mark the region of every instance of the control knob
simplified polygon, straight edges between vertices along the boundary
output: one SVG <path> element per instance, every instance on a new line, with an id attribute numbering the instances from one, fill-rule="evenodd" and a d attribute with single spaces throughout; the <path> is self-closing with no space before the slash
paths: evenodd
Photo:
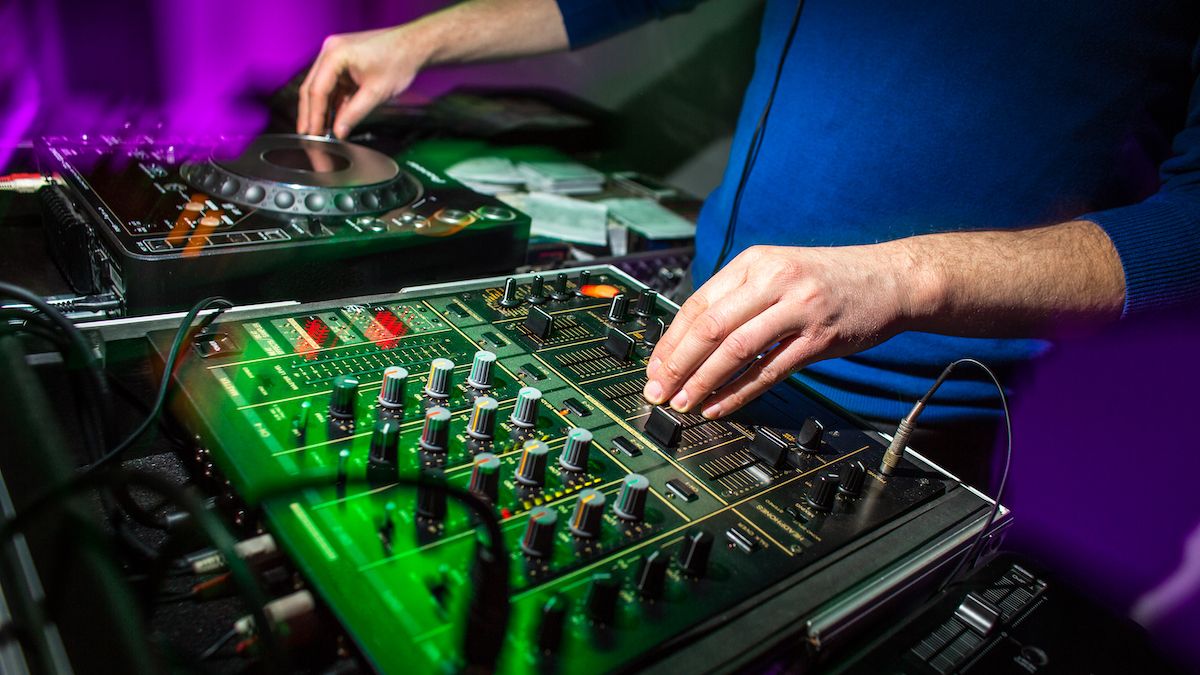
<path id="1" fill-rule="evenodd" d="M 348 375 L 339 375 L 334 381 L 329 407 L 329 415 L 334 418 L 343 419 L 354 419 L 359 385 L 359 381 L 356 377 Z"/>
<path id="2" fill-rule="evenodd" d="M 534 439 L 525 441 L 516 474 L 516 480 L 524 485 L 537 486 L 544 484 L 547 459 L 549 448 L 545 443 L 539 440 Z"/>
<path id="3" fill-rule="evenodd" d="M 478 453 L 474 458 L 472 465 L 472 472 L 469 480 L 468 489 L 494 503 L 498 502 L 499 475 L 501 463 L 498 457 L 491 453 Z"/>
<path id="4" fill-rule="evenodd" d="M 565 469 L 573 471 L 587 471 L 590 446 L 593 439 L 592 433 L 586 429 L 579 427 L 574 427 L 568 431 L 564 448 L 560 456 L 559 465 Z"/>
<path id="5" fill-rule="evenodd" d="M 427 396 L 434 399 L 447 399 L 450 393 L 451 377 L 455 364 L 447 358 L 436 358 L 431 362 L 430 369 L 424 391 Z"/>
<path id="6" fill-rule="evenodd" d="M 557 512 L 547 506 L 537 506 L 529 512 L 529 518 L 521 542 L 521 548 L 523 552 L 530 556 L 541 558 L 550 557 L 553 551 L 555 526 L 557 519 Z"/>
<path id="7" fill-rule="evenodd" d="M 681 542 L 679 561 L 680 567 L 683 572 L 694 577 L 702 577 L 706 573 L 708 563 L 714 540 L 711 534 L 702 530 L 695 530 L 687 534 Z"/>
<path id="8" fill-rule="evenodd" d="M 480 440 L 489 440 L 493 438 L 498 405 L 497 400 L 489 396 L 481 396 L 475 400 L 466 433 L 471 437 Z"/>
<path id="9" fill-rule="evenodd" d="M 644 476 L 639 474 L 627 474 L 623 480 L 614 507 L 615 514 L 622 519 L 635 522 L 643 520 L 647 496 L 650 484 L 648 479 Z"/>
<path id="10" fill-rule="evenodd" d="M 570 531 L 578 537 L 592 539 L 599 536 L 603 521 L 603 514 L 606 501 L 604 494 L 596 489 L 590 488 L 580 492 L 569 526 Z"/>
<path id="11" fill-rule="evenodd" d="M 383 408 L 394 409 L 403 407 L 409 373 L 405 368 L 398 366 L 391 366 L 384 370 L 380 394 L 378 398 L 379 403 Z"/>
<path id="12" fill-rule="evenodd" d="M 451 415 L 450 411 L 443 407 L 435 406 L 427 409 L 424 419 L 424 423 L 419 444 L 422 449 L 431 452 L 444 452 L 448 449 L 449 437 L 449 426 Z"/>
<path id="13" fill-rule="evenodd" d="M 542 395 L 539 389 L 527 386 L 521 388 L 518 392 L 514 410 L 510 417 L 510 421 L 516 426 L 522 428 L 532 428 L 537 421 L 538 409 Z"/>

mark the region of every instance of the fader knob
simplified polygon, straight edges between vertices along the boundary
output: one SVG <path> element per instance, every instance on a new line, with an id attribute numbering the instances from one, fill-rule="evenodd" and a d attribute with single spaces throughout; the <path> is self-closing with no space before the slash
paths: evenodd
<path id="1" fill-rule="evenodd" d="M 586 471 L 588 463 L 589 452 L 593 437 L 592 433 L 586 429 L 579 427 L 574 427 L 568 431 L 565 444 L 559 460 L 560 467 L 573 471 Z"/>
<path id="2" fill-rule="evenodd" d="M 556 301 L 563 301 L 572 297 L 572 293 L 568 289 L 568 277 L 566 273 L 560 273 L 556 275 L 553 289 L 551 294 L 551 298 Z"/>
<path id="3" fill-rule="evenodd" d="M 359 379 L 349 375 L 340 375 L 334 380 L 329 407 L 329 416 L 340 419 L 353 419 L 355 415 L 355 410 L 358 393 Z"/>
<path id="4" fill-rule="evenodd" d="M 444 479 L 440 472 L 426 472 L 417 487 L 417 515 L 422 518 L 440 521 L 446 516 L 447 495 L 442 483 Z"/>
<path id="5" fill-rule="evenodd" d="M 610 322 L 617 323 L 624 323 L 628 318 L 627 314 L 629 300 L 625 294 L 619 293 L 613 297 L 607 317 Z"/>
<path id="6" fill-rule="evenodd" d="M 468 384 L 472 387 L 485 390 L 491 388 L 492 384 L 492 369 L 497 357 L 492 351 L 480 350 L 474 356 L 471 369 L 468 378 Z"/>
<path id="7" fill-rule="evenodd" d="M 522 428 L 530 428 L 534 426 L 537 420 L 538 408 L 542 395 L 539 389 L 526 386 L 519 389 L 513 413 L 510 417 L 510 421 L 515 425 Z"/>
<path id="8" fill-rule="evenodd" d="M 665 323 L 662 318 L 655 318 L 644 328 L 643 338 L 643 342 L 649 345 L 655 345 L 661 338 L 666 329 Z"/>
<path id="9" fill-rule="evenodd" d="M 639 474 L 627 474 L 623 480 L 614 507 L 614 511 L 619 518 L 631 521 L 640 521 L 644 518 L 645 506 L 650 484 L 648 479 L 644 476 Z"/>
<path id="10" fill-rule="evenodd" d="M 501 463 L 498 457 L 491 453 L 478 453 L 474 458 L 472 465 L 472 472 L 469 480 L 468 489 L 494 503 L 498 502 L 499 475 Z"/>
<path id="11" fill-rule="evenodd" d="M 603 514 L 606 501 L 604 494 L 594 488 L 588 488 L 580 492 L 569 526 L 570 531 L 577 536 L 591 539 L 599 536 L 603 520 Z"/>
<path id="12" fill-rule="evenodd" d="M 862 461 L 857 461 L 850 466 L 845 472 L 842 478 L 839 490 L 850 497 L 857 496 L 862 492 L 866 474 L 866 468 Z"/>
<path id="13" fill-rule="evenodd" d="M 639 592 L 643 597 L 650 599 L 660 599 L 664 591 L 669 562 L 669 554 L 661 550 L 656 550 L 643 557 L 636 578 L 636 585 Z"/>
<path id="14" fill-rule="evenodd" d="M 529 518 L 521 542 L 521 550 L 528 555 L 541 558 L 549 557 L 553 551 L 555 528 L 557 517 L 557 512 L 547 506 L 537 506 L 529 512 Z"/>
<path id="15" fill-rule="evenodd" d="M 546 300 L 544 285 L 544 278 L 540 275 L 535 275 L 532 279 L 528 296 L 526 297 L 526 301 L 533 305 L 543 304 Z"/>
<path id="16" fill-rule="evenodd" d="M 424 392 L 428 396 L 435 399 L 445 399 L 449 397 L 451 377 L 455 364 L 447 358 L 436 358 L 431 363 Z"/>
<path id="17" fill-rule="evenodd" d="M 430 408 L 425 412 L 424 423 L 419 444 L 422 449 L 432 452 L 444 452 L 448 449 L 449 433 L 450 411 L 443 407 L 435 406 Z"/>
<path id="18" fill-rule="evenodd" d="M 687 534 L 682 541 L 680 549 L 680 567 L 683 572 L 692 576 L 701 577 L 706 573 L 709 559 L 713 544 L 713 536 L 707 532 L 700 529 Z"/>
<path id="19" fill-rule="evenodd" d="M 493 438 L 498 404 L 497 400 L 489 396 L 481 396 L 475 400 L 471 416 L 467 429 L 468 436 L 480 440 L 489 440 Z"/>
<path id="20" fill-rule="evenodd" d="M 545 473 L 549 449 L 544 442 L 534 439 L 525 442 L 520 460 L 517 469 L 516 480 L 525 485 L 535 486 L 544 484 L 545 478 Z"/>
<path id="21" fill-rule="evenodd" d="M 498 303 L 504 307 L 513 307 L 518 306 L 521 302 L 517 295 L 518 284 L 514 278 L 510 277 L 505 280 L 502 297 Z"/>
<path id="22" fill-rule="evenodd" d="M 409 373 L 405 368 L 398 366 L 391 366 L 384 370 L 380 394 L 378 398 L 379 404 L 386 408 L 393 409 L 403 407 Z"/>
<path id="23" fill-rule="evenodd" d="M 834 502 L 838 485 L 837 479 L 827 475 L 818 478 L 806 497 L 806 501 L 817 511 L 827 512 L 831 510 Z"/>
<path id="24" fill-rule="evenodd" d="M 593 575 L 586 602 L 586 612 L 589 618 L 598 623 L 610 625 L 615 622 L 617 608 L 620 591 L 620 581 L 614 574 L 607 572 L 601 572 Z"/>
<path id="25" fill-rule="evenodd" d="M 645 289 L 640 293 L 635 309 L 635 313 L 641 317 L 649 317 L 653 314 L 655 307 L 657 292 L 651 289 Z"/>

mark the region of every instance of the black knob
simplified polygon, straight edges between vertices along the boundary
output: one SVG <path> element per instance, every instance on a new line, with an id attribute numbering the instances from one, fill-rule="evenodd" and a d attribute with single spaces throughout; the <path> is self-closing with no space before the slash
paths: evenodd
<path id="1" fill-rule="evenodd" d="M 375 425 L 370 444 L 368 459 L 367 474 L 368 482 L 375 488 L 395 482 L 397 475 L 398 444 L 400 435 L 400 424 L 394 420 L 381 420 Z"/>
<path id="2" fill-rule="evenodd" d="M 615 323 L 622 323 L 628 320 L 628 297 L 622 293 L 617 293 L 612 299 L 608 314 L 608 321 Z"/>
<path id="3" fill-rule="evenodd" d="M 587 469 L 590 448 L 593 438 L 592 433 L 586 429 L 579 427 L 574 427 L 568 431 L 564 448 L 559 459 L 560 466 L 570 471 L 586 471 Z"/>
<path id="4" fill-rule="evenodd" d="M 644 289 L 641 293 L 636 304 L 635 313 L 641 317 L 650 317 L 654 312 L 656 302 L 657 292 L 651 289 Z"/>
<path id="5" fill-rule="evenodd" d="M 445 358 L 437 358 L 432 361 L 424 390 L 425 395 L 431 398 L 440 400 L 449 398 L 452 372 L 456 366 L 453 362 Z"/>
<path id="6" fill-rule="evenodd" d="M 532 509 L 529 513 L 529 519 L 521 543 L 521 550 L 528 555 L 540 558 L 550 557 L 553 551 L 555 526 L 557 519 L 557 512 L 547 506 L 539 506 Z"/>
<path id="7" fill-rule="evenodd" d="M 444 452 L 448 449 L 449 435 L 449 425 L 451 414 L 447 408 L 435 406 L 426 410 L 424 424 L 419 444 L 422 449 L 432 452 Z"/>
<path id="8" fill-rule="evenodd" d="M 516 480 L 523 484 L 533 486 L 543 485 L 545 478 L 545 473 L 549 448 L 544 442 L 535 439 L 524 442 L 522 455 L 519 462 L 516 474 Z"/>
<path id="9" fill-rule="evenodd" d="M 603 514 L 606 501 L 604 494 L 594 488 L 588 488 L 580 492 L 569 526 L 570 531 L 577 536 L 590 539 L 598 537 L 603 523 Z"/>
<path id="10" fill-rule="evenodd" d="M 647 599 L 660 599 L 663 595 L 669 563 L 669 554 L 661 550 L 656 550 L 643 557 L 636 578 L 636 585 L 640 594 Z"/>
<path id="11" fill-rule="evenodd" d="M 832 509 L 838 486 L 838 482 L 836 478 L 832 476 L 825 475 L 818 478 L 806 497 L 806 501 L 817 511 L 828 512 Z"/>
<path id="12" fill-rule="evenodd" d="M 559 273 L 556 275 L 552 292 L 550 297 L 556 301 L 563 301 L 571 298 L 573 294 L 568 289 L 568 277 L 566 273 Z"/>
<path id="13" fill-rule="evenodd" d="M 627 474 L 623 480 L 614 507 L 614 511 L 619 518 L 631 521 L 641 521 L 644 517 L 645 506 L 650 484 L 648 479 L 644 476 L 639 474 Z"/>
<path id="14" fill-rule="evenodd" d="M 532 428 L 536 424 L 539 405 L 542 395 L 539 389 L 527 386 L 521 388 L 518 392 L 514 410 L 510 417 L 510 421 L 519 428 Z"/>
<path id="15" fill-rule="evenodd" d="M 543 653 L 554 654 L 559 650 L 562 640 L 566 618 L 569 608 L 569 603 L 565 597 L 557 594 L 547 600 L 541 610 L 541 618 L 537 634 L 537 641 L 538 647 Z"/>
<path id="16" fill-rule="evenodd" d="M 847 468 L 841 480 L 840 491 L 849 496 L 858 496 L 862 491 L 866 475 L 866 468 L 862 461 L 857 461 Z"/>
<path id="17" fill-rule="evenodd" d="M 535 305 L 544 303 L 546 300 L 544 285 L 544 278 L 540 275 L 536 275 L 531 279 L 530 291 L 526 298 L 527 302 Z"/>
<path id="18" fill-rule="evenodd" d="M 480 453 L 474 456 L 468 489 L 494 503 L 498 502 L 499 475 L 501 463 L 498 457 L 491 453 Z"/>
<path id="19" fill-rule="evenodd" d="M 649 345 L 655 345 L 661 338 L 666 329 L 665 323 L 662 318 L 656 318 L 648 322 L 643 334 L 643 342 Z"/>
<path id="20" fill-rule="evenodd" d="M 359 381 L 356 377 L 348 375 L 340 375 L 334 380 L 328 412 L 331 417 L 341 419 L 354 419 L 359 385 Z"/>
<path id="21" fill-rule="evenodd" d="M 583 296 L 583 288 L 590 284 L 591 271 L 585 270 L 580 272 L 577 283 L 576 296 Z"/>
<path id="22" fill-rule="evenodd" d="M 808 452 L 819 452 L 823 435 L 823 426 L 815 417 L 808 417 L 803 424 L 801 428 L 796 434 L 797 444 L 801 450 Z"/>
<path id="23" fill-rule="evenodd" d="M 518 284 L 514 278 L 510 277 L 505 280 L 503 291 L 499 304 L 504 307 L 513 307 L 518 306 L 521 302 L 517 295 Z"/>
<path id="24" fill-rule="evenodd" d="M 679 566 L 683 572 L 692 576 L 701 577 L 706 573 L 708 563 L 714 540 L 711 534 L 702 530 L 696 530 L 687 534 L 681 542 Z"/>
<path id="25" fill-rule="evenodd" d="M 497 400 L 489 396 L 481 396 L 475 400 L 466 433 L 473 438 L 480 440 L 489 440 L 493 438 L 498 405 Z"/>
<path id="26" fill-rule="evenodd" d="M 417 515 L 428 520 L 440 521 L 445 517 L 447 502 L 446 492 L 442 484 L 443 478 L 442 473 L 430 471 L 425 473 L 422 480 L 417 485 Z"/>
<path id="27" fill-rule="evenodd" d="M 391 409 L 404 407 L 408 375 L 407 369 L 399 366 L 391 366 L 384 370 L 380 394 L 378 398 L 379 404 L 383 407 Z"/>
<path id="28" fill-rule="evenodd" d="M 471 369 L 468 378 L 468 384 L 475 389 L 485 390 L 492 388 L 492 367 L 496 360 L 496 354 L 490 351 L 480 350 L 474 356 Z"/>
<path id="29" fill-rule="evenodd" d="M 620 581 L 614 574 L 607 572 L 601 572 L 593 575 L 587 597 L 586 606 L 586 612 L 588 617 L 597 623 L 611 625 L 615 622 L 617 606 L 620 592 Z"/>

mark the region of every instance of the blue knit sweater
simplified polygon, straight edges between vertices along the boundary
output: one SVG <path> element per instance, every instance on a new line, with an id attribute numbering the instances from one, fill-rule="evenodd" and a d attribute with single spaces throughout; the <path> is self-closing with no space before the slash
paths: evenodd
<path id="1" fill-rule="evenodd" d="M 1199 18 L 1189 2 L 1086 0 L 985 2 L 980 0 L 808 0 L 785 64 L 760 151 L 742 197 L 730 257 L 755 244 L 818 246 L 863 244 L 941 231 L 1018 228 L 1085 218 L 1105 229 L 1119 253 L 1127 284 L 1126 317 L 1200 297 L 1200 93 L 1195 93 Z M 1006 371 L 1048 349 L 1041 340 L 961 338 L 910 331 L 857 355 L 813 364 L 797 376 L 829 398 L 866 417 L 891 421 L 902 416 L 949 360 L 971 355 Z M 728 227 L 732 201 L 754 128 L 778 66 L 796 3 L 792 0 L 767 0 L 753 78 L 747 88 L 723 182 L 707 199 L 699 220 L 694 274 L 698 285 L 711 276 Z M 689 9 L 699 0 L 558 0 L 572 47 L 583 46 L 655 17 Z M 924 420 L 971 421 L 996 415 L 997 398 L 989 383 L 958 376 L 944 385 Z"/>

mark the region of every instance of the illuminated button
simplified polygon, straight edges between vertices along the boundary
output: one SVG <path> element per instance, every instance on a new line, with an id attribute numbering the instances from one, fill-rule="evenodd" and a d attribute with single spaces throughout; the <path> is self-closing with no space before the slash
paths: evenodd
<path id="1" fill-rule="evenodd" d="M 620 293 L 620 289 L 614 286 L 606 284 L 588 284 L 581 286 L 580 291 L 581 295 L 596 298 L 613 298 Z"/>
<path id="2" fill-rule="evenodd" d="M 355 207 L 354 200 L 349 194 L 341 193 L 336 195 L 334 199 L 335 206 L 342 211 L 352 211 Z"/>
<path id="3" fill-rule="evenodd" d="M 244 197 L 245 201 L 252 203 L 259 203 L 265 196 L 265 191 L 260 185 L 252 185 L 245 190 Z"/>
<path id="4" fill-rule="evenodd" d="M 275 195 L 274 200 L 275 205 L 279 208 L 286 209 L 292 207 L 295 202 L 295 197 L 291 192 L 285 191 L 280 191 Z"/>
<path id="5" fill-rule="evenodd" d="M 593 488 L 587 488 L 580 493 L 569 526 L 570 531 L 577 536 L 585 538 L 595 538 L 599 536 L 603 520 L 603 514 L 606 502 L 604 494 Z"/>
<path id="6" fill-rule="evenodd" d="M 326 205 L 326 199 L 324 195 L 320 193 L 314 193 L 309 195 L 305 199 L 305 204 L 306 208 L 312 211 L 320 211 L 324 209 Z"/>
<path id="7" fill-rule="evenodd" d="M 466 225 L 470 223 L 474 220 L 474 216 L 467 212 L 459 209 L 445 208 L 435 214 L 435 218 L 444 223 L 451 225 Z"/>
<path id="8" fill-rule="evenodd" d="M 189 201 L 184 207 L 185 211 L 195 212 L 199 213 L 205 210 L 206 206 L 203 202 L 193 201 Z"/>
<path id="9" fill-rule="evenodd" d="M 510 209 L 500 206 L 490 205 L 486 205 L 478 208 L 476 212 L 486 220 L 503 222 L 512 220 L 516 218 L 516 213 Z"/>

